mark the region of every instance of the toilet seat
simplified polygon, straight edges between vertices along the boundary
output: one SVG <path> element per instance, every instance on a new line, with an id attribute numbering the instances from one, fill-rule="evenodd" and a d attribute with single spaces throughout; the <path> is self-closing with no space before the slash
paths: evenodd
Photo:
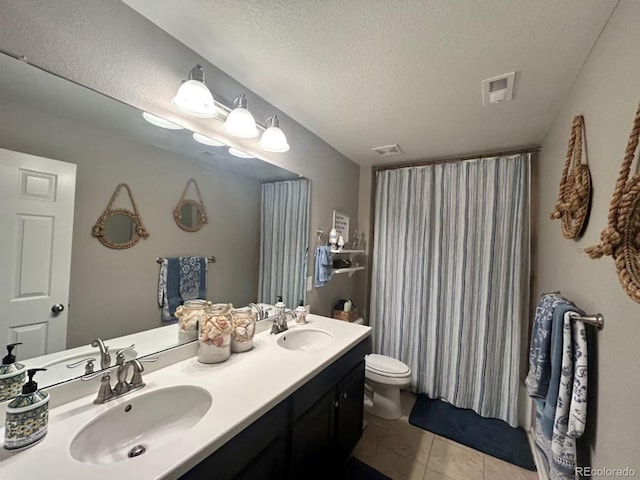
<path id="1" fill-rule="evenodd" d="M 365 356 L 365 368 L 370 372 L 379 376 L 390 378 L 405 378 L 411 376 L 411 370 L 406 364 L 394 358 L 378 354 L 372 354 Z"/>

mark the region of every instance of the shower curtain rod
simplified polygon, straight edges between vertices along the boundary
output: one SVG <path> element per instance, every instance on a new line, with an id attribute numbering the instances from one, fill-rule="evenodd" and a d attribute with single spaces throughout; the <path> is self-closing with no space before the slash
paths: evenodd
<path id="1" fill-rule="evenodd" d="M 433 165 L 451 163 L 456 163 L 464 161 L 474 160 L 499 156 L 503 156 L 537 152 L 540 152 L 540 147 L 532 147 L 528 148 L 508 151 L 504 151 L 458 157 L 431 160 L 419 161 L 401 164 L 383 165 L 371 167 L 373 171 L 379 171 L 392 170 L 411 167 Z"/>

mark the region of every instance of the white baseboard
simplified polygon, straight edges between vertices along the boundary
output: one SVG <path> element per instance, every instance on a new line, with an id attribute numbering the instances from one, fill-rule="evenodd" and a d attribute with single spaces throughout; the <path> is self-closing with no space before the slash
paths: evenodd
<path id="1" fill-rule="evenodd" d="M 536 465 L 539 480 L 549 480 L 549 476 L 546 470 L 544 461 L 541 453 L 536 446 L 534 437 L 533 436 L 533 429 L 530 429 L 527 433 L 528 439 L 533 456 L 535 465 Z"/>

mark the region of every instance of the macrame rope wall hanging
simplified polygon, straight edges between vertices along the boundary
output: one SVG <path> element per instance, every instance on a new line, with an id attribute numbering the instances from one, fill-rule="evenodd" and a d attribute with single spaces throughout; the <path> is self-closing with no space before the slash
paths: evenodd
<path id="1" fill-rule="evenodd" d="M 583 234 L 587 224 L 590 209 L 591 197 L 591 178 L 588 165 L 583 160 L 583 148 L 584 118 L 579 115 L 574 117 L 559 189 L 558 199 L 550 216 L 552 220 L 561 219 L 561 230 L 564 237 L 568 239 L 576 239 Z"/>
<path id="2" fill-rule="evenodd" d="M 607 227 L 601 232 L 601 241 L 599 245 L 586 248 L 585 252 L 592 258 L 599 258 L 607 254 L 614 258 L 619 278 L 625 292 L 635 301 L 640 303 L 640 258 L 639 254 L 640 240 L 640 173 L 636 173 L 629 179 L 632 164 L 634 160 L 640 134 L 640 104 L 634 118 L 633 125 L 615 186 L 609 210 Z"/>

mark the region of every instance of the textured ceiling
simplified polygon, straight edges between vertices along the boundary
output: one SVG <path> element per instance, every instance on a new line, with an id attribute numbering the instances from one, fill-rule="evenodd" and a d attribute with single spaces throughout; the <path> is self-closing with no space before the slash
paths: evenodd
<path id="1" fill-rule="evenodd" d="M 408 161 L 490 151 L 540 144 L 565 98 L 572 83 L 618 0 L 385 0 L 352 1 L 228 0 L 124 0 L 127 4 L 274 105 L 278 107 L 355 162 L 365 165 Z M 517 70 L 514 101 L 483 108 L 480 80 Z M 371 151 L 371 147 L 399 143 L 404 154 L 383 159 Z"/>

